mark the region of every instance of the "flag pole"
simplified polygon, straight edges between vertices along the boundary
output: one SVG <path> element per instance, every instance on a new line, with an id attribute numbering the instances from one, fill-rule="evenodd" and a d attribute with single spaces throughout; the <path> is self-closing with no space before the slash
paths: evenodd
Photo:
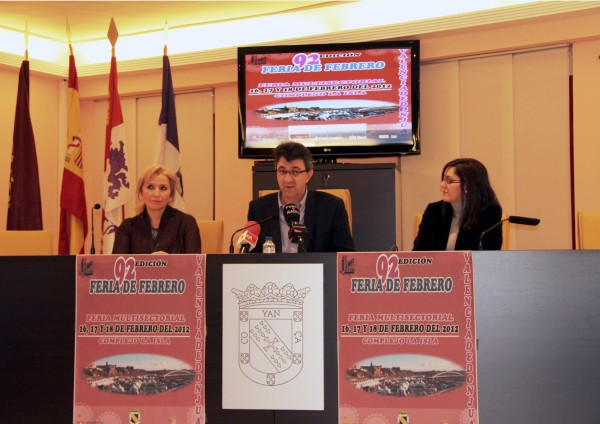
<path id="1" fill-rule="evenodd" d="M 29 36 L 28 27 L 28 23 L 26 20 L 24 36 L 25 44 L 25 49 L 24 60 L 28 61 L 28 52 Z"/>
<path id="2" fill-rule="evenodd" d="M 112 47 L 111 52 L 111 57 L 115 57 L 115 47 L 118 37 L 118 31 L 113 17 L 111 17 L 111 21 L 109 26 L 109 30 L 107 34 L 107 35 Z"/>
<path id="3" fill-rule="evenodd" d="M 66 17 L 66 33 L 69 50 L 69 54 L 72 55 L 73 55 L 72 43 L 72 35 L 70 26 L 70 22 L 68 17 Z"/>
<path id="4" fill-rule="evenodd" d="M 165 21 L 165 25 L 163 34 L 164 36 L 164 41 L 163 56 L 167 56 L 168 55 L 167 51 L 168 39 L 168 23 L 166 19 Z"/>

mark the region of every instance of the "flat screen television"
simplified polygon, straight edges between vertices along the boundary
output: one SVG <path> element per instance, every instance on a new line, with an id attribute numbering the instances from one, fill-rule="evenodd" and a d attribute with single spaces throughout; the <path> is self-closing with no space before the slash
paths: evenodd
<path id="1" fill-rule="evenodd" d="M 258 159 L 272 158 L 272 149 L 284 141 L 297 141 L 307 146 L 316 160 L 334 161 L 338 158 L 352 157 L 394 156 L 420 153 L 419 126 L 419 40 L 354 43 L 238 47 L 239 120 L 239 157 Z"/>

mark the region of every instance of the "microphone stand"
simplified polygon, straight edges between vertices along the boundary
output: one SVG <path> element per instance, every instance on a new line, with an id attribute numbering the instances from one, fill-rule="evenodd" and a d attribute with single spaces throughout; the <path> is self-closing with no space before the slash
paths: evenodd
<path id="1" fill-rule="evenodd" d="M 306 253 L 306 249 L 304 245 L 304 240 L 307 233 L 307 228 L 303 225 L 292 221 L 290 227 L 288 234 L 288 238 L 289 236 L 291 242 L 298 244 L 298 251 L 301 252 Z"/>
<path id="2" fill-rule="evenodd" d="M 91 237 L 92 237 L 91 241 L 90 254 L 93 255 L 96 253 L 95 248 L 94 226 L 94 209 L 100 209 L 101 205 L 97 203 L 95 204 L 94 204 L 91 210 Z"/>
<path id="3" fill-rule="evenodd" d="M 483 240 L 484 236 L 490 232 L 492 230 L 501 225 L 504 221 L 508 220 L 508 218 L 506 218 L 502 220 L 493 225 L 481 233 L 479 240 L 478 250 L 483 250 Z"/>

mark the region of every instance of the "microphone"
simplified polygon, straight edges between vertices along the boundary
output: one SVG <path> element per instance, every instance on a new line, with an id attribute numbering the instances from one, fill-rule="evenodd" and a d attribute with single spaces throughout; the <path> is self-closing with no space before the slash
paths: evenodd
<path id="1" fill-rule="evenodd" d="M 94 231 L 94 209 L 96 209 L 96 210 L 101 208 L 101 204 L 95 203 L 97 204 L 94 204 L 91 210 L 91 234 L 92 238 L 91 239 L 91 243 L 90 254 L 93 255 L 95 254 L 95 250 Z"/>
<path id="2" fill-rule="evenodd" d="M 295 224 L 299 224 L 300 218 L 300 212 L 298 206 L 295 204 L 288 204 L 284 206 L 284 217 L 288 225 L 288 226 L 292 227 Z"/>
<path id="3" fill-rule="evenodd" d="M 510 223 L 521 224 L 523 225 L 534 226 L 538 225 L 540 223 L 540 219 L 534 218 L 525 217 L 517 216 L 509 216 L 508 219 Z"/>
<path id="4" fill-rule="evenodd" d="M 298 244 L 300 250 L 305 252 L 304 245 L 304 239 L 308 232 L 305 226 L 299 223 L 300 219 L 300 212 L 298 206 L 295 204 L 288 204 L 284 206 L 284 217 L 287 223 L 290 228 L 288 234 L 290 241 Z"/>
<path id="5" fill-rule="evenodd" d="M 482 244 L 484 236 L 507 220 L 511 223 L 526 225 L 531 226 L 535 226 L 540 223 L 540 219 L 518 216 L 510 216 L 507 218 L 503 219 L 490 227 L 484 231 L 482 233 L 479 240 L 479 250 L 483 250 L 483 244 Z"/>
<path id="6" fill-rule="evenodd" d="M 260 225 L 249 225 L 247 230 L 244 231 L 240 236 L 236 244 L 239 249 L 240 249 L 240 253 L 247 253 L 254 249 L 258 241 L 258 237 L 260 233 Z M 249 221 L 249 223 L 258 224 L 252 221 Z"/>
<path id="7" fill-rule="evenodd" d="M 229 249 L 229 253 L 234 253 L 234 249 L 233 240 L 234 236 L 239 232 L 255 226 L 259 225 L 272 219 L 278 218 L 278 214 L 274 214 L 258 221 L 248 221 L 245 226 L 241 228 L 234 231 L 231 237 Z M 260 234 L 260 228 L 257 234 L 257 235 Z"/>

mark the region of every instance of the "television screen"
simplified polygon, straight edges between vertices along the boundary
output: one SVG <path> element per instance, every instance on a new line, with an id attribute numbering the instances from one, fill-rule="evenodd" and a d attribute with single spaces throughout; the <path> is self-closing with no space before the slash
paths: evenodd
<path id="1" fill-rule="evenodd" d="M 296 141 L 306 145 L 316 159 L 334 160 L 341 157 L 391 156 L 420 153 L 419 129 L 419 40 L 312 45 L 238 47 L 239 99 L 239 158 L 271 158 L 273 148 L 283 141 Z"/>

